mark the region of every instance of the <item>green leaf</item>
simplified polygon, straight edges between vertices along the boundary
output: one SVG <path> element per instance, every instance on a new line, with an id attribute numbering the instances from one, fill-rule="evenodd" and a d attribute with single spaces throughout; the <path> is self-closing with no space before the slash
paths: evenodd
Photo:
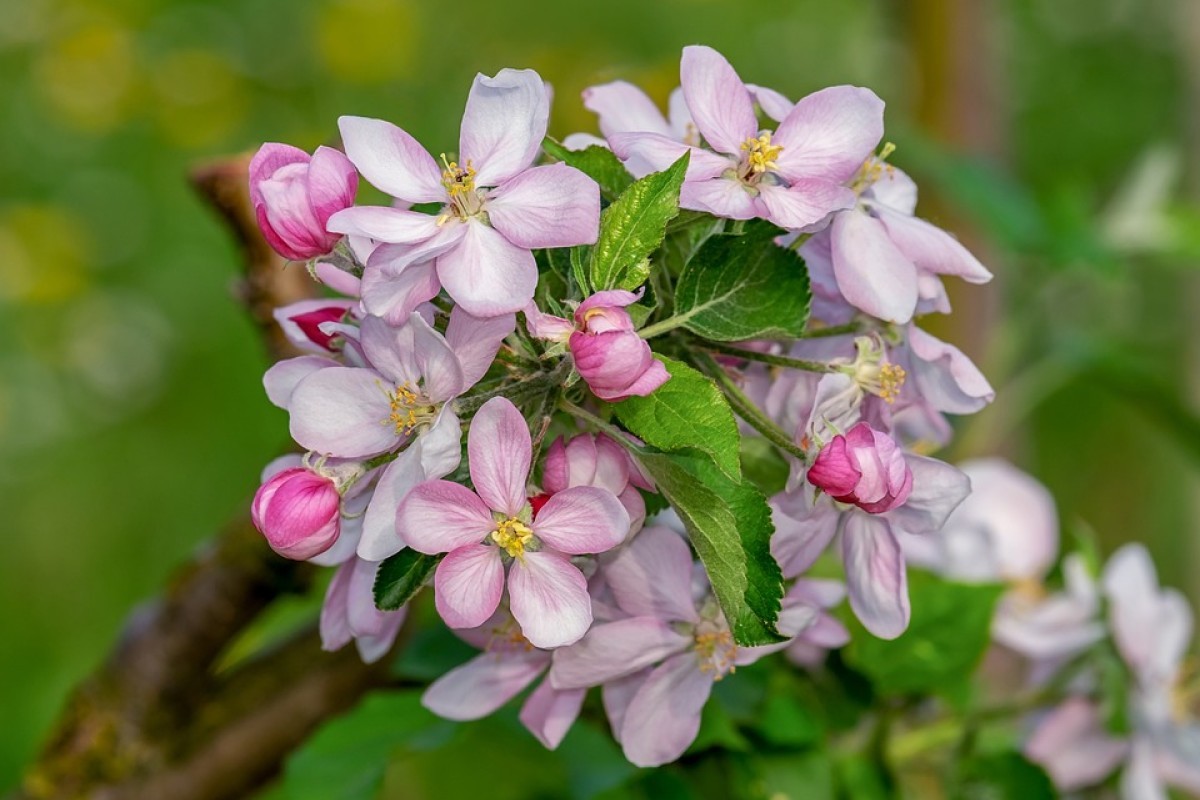
<path id="1" fill-rule="evenodd" d="M 868 634 L 856 620 L 851 620 L 852 640 L 844 652 L 846 662 L 869 678 L 877 691 L 886 695 L 932 692 L 955 683 L 955 679 L 971 672 L 989 643 L 993 609 L 1003 587 L 993 585 L 971 585 L 948 582 L 925 572 L 909 570 L 909 591 L 912 609 L 911 623 L 907 631 L 894 641 L 883 640 Z"/>
<path id="2" fill-rule="evenodd" d="M 662 244 L 667 224 L 679 213 L 679 194 L 691 153 L 686 153 L 665 171 L 651 174 L 635 182 L 601 214 L 599 236 L 591 252 L 589 274 L 594 290 L 617 289 L 632 290 L 644 283 L 650 272 L 649 257 Z"/>
<path id="3" fill-rule="evenodd" d="M 794 251 L 775 245 L 774 239 L 781 231 L 769 223 L 756 221 L 746 225 L 742 235 L 725 234 L 710 237 L 688 261 L 675 287 L 675 315 L 687 329 L 715 341 L 739 341 L 760 338 L 784 338 L 802 335 L 806 326 L 811 298 L 809 282 L 803 261 Z"/>
<path id="4" fill-rule="evenodd" d="M 774 530 L 770 510 L 763 495 L 750 484 L 729 478 L 705 453 L 691 449 L 665 453 L 646 448 L 637 450 L 636 456 L 683 521 L 691 540 L 705 567 L 717 598 L 739 646 L 754 646 L 782 641 L 775 627 L 780 608 L 783 587 L 780 569 L 770 552 L 769 542 Z"/>
<path id="5" fill-rule="evenodd" d="M 995 800 L 1051 800 L 1058 796 L 1051 781 L 1045 772 L 1016 752 L 1009 751 L 987 755 L 970 760 L 963 767 L 960 789 L 954 796 L 964 798 L 991 798 Z"/>
<path id="6" fill-rule="evenodd" d="M 622 163 L 611 150 L 594 144 L 582 150 L 570 150 L 554 139 L 547 138 L 543 144 L 544 150 L 552 157 L 582 171 L 598 183 L 603 196 L 610 202 L 614 200 L 633 183 L 633 178 Z"/>
<path id="7" fill-rule="evenodd" d="M 777 800 L 784 798 L 799 800 L 830 800 L 834 797 L 833 764 L 825 753 L 817 750 L 798 753 L 756 754 L 747 759 L 746 766 L 749 774 L 742 787 L 743 796 L 757 800 Z"/>
<path id="8" fill-rule="evenodd" d="M 371 694 L 354 710 L 326 725 L 289 759 L 285 767 L 284 782 L 289 800 L 368 800 L 375 797 L 382 783 L 389 755 L 419 734 L 432 728 L 450 726 L 422 707 L 420 690 Z"/>
<path id="9" fill-rule="evenodd" d="M 377 573 L 373 589 L 376 607 L 385 611 L 397 610 L 410 600 L 424 585 L 426 581 L 441 560 L 442 556 L 433 556 L 420 553 L 406 548 L 387 559 L 381 564 Z"/>
<path id="10" fill-rule="evenodd" d="M 627 429 L 648 444 L 660 450 L 673 451 L 683 448 L 696 448 L 709 454 L 718 467 L 731 478 L 741 479 L 741 468 L 739 454 L 740 435 L 733 414 L 723 394 L 711 380 L 689 366 L 656 354 L 672 377 L 657 390 L 645 397 L 632 396 L 613 405 L 616 416 Z"/>

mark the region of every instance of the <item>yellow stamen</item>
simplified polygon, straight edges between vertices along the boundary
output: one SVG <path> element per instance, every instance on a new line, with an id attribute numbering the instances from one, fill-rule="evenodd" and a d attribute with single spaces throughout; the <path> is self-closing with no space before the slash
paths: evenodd
<path id="1" fill-rule="evenodd" d="M 476 175 L 476 171 L 469 159 L 465 167 L 460 167 L 457 162 L 449 161 L 443 152 L 441 159 L 445 168 L 442 173 L 442 182 L 453 200 L 468 193 L 473 193 L 476 189 L 474 180 Z"/>
<path id="2" fill-rule="evenodd" d="M 871 156 L 861 166 L 849 185 L 851 189 L 860 194 L 886 175 L 893 175 L 895 168 L 885 160 L 896 150 L 896 146 L 890 141 L 883 145 L 878 155 Z"/>
<path id="3" fill-rule="evenodd" d="M 879 384 L 878 395 L 888 404 L 894 404 L 906 379 L 906 371 L 898 365 L 893 363 L 885 363 L 879 369 Z"/>
<path id="4" fill-rule="evenodd" d="M 526 546 L 533 540 L 533 530 L 515 517 L 511 517 L 498 523 L 497 528 L 491 534 L 491 538 L 496 544 L 507 552 L 510 557 L 520 559 L 524 554 Z"/>
<path id="5" fill-rule="evenodd" d="M 529 642 L 513 619 L 508 618 L 501 624 L 492 628 L 490 632 L 490 637 L 486 647 L 486 651 L 501 653 L 527 652 L 533 650 L 533 645 Z"/>
<path id="6" fill-rule="evenodd" d="M 395 387 L 394 391 L 388 392 L 390 403 L 390 412 L 388 418 L 382 423 L 393 425 L 397 435 L 407 435 L 412 433 L 416 427 L 432 418 L 437 413 L 435 408 L 422 402 L 422 398 L 406 383 Z"/>
<path id="7" fill-rule="evenodd" d="M 741 146 L 741 150 L 747 153 L 746 160 L 752 173 L 760 174 L 778 168 L 776 160 L 784 148 L 779 145 L 771 145 L 771 134 L 768 130 L 757 137 L 748 138 Z"/>
<path id="8" fill-rule="evenodd" d="M 700 671 L 712 676 L 715 681 L 736 670 L 734 662 L 737 648 L 728 629 L 698 631 L 694 636 L 694 645 L 699 661 Z"/>

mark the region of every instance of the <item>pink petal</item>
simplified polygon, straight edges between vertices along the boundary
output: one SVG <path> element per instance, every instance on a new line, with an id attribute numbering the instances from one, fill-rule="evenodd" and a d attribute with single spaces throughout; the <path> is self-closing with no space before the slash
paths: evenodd
<path id="1" fill-rule="evenodd" d="M 1137 542 L 1123 546 L 1111 556 L 1103 574 L 1103 588 L 1109 600 L 1110 627 L 1119 652 L 1141 680 L 1148 683 L 1172 683 L 1177 677 L 1192 634 L 1193 620 L 1189 605 L 1177 592 L 1160 589 L 1155 567 L 1146 548 Z"/>
<path id="2" fill-rule="evenodd" d="M 840 292 L 850 304 L 871 315 L 890 322 L 907 323 L 911 318 L 917 304 L 917 274 L 915 266 L 891 241 L 881 223 L 862 211 L 854 210 L 836 215 L 831 229 L 834 272 Z"/>
<path id="3" fill-rule="evenodd" d="M 587 88 L 582 93 L 583 104 L 589 110 L 597 114 L 600 131 L 605 137 L 624 132 L 651 132 L 670 137 L 673 133 L 662 113 L 649 97 L 640 89 L 625 81 L 616 81 Z"/>
<path id="4" fill-rule="evenodd" d="M 479 381 L 491 366 L 504 339 L 515 330 L 516 322 L 514 314 L 508 314 L 482 318 L 474 317 L 458 306 L 450 314 L 445 339 L 461 366 L 464 387 L 469 388 Z"/>
<path id="5" fill-rule="evenodd" d="M 570 320 L 541 312 L 532 301 L 523 310 L 526 328 L 531 336 L 538 339 L 562 342 L 566 341 L 575 329 L 575 324 Z"/>
<path id="6" fill-rule="evenodd" d="M 762 215 L 765 207 L 759 205 L 740 181 L 733 178 L 715 177 L 709 179 L 689 180 L 681 187 L 680 204 L 682 208 L 707 212 L 722 218 L 735 219 L 751 219 Z"/>
<path id="7" fill-rule="evenodd" d="M 691 155 L 685 179 L 691 181 L 716 177 L 736 165 L 731 159 L 708 151 L 686 145 L 673 138 L 656 133 L 616 133 L 607 139 L 613 150 L 635 177 L 642 177 L 652 172 L 663 171 L 672 165 L 686 152 L 690 151 Z"/>
<path id="8" fill-rule="evenodd" d="M 522 559 L 515 561 L 510 568 L 509 583 L 510 607 L 526 638 L 536 647 L 549 649 L 574 644 L 586 633 L 592 621 L 591 599 L 587 590 L 587 582 L 582 573 L 563 556 L 550 552 L 532 552 L 526 551 Z"/>
<path id="9" fill-rule="evenodd" d="M 479 719 L 494 712 L 522 691 L 546 669 L 547 654 L 536 651 L 512 654 L 484 653 L 445 674 L 430 685 L 422 697 L 422 705 L 444 718 L 461 721 Z"/>
<path id="10" fill-rule="evenodd" d="M 303 447 L 323 454 L 349 458 L 362 458 L 385 452 L 400 443 L 401 438 L 389 422 L 390 404 L 386 392 L 392 389 L 379 374 L 372 370 L 341 367 L 331 367 L 315 371 L 297 384 L 289 404 L 291 436 Z"/>
<path id="11" fill-rule="evenodd" d="M 906 257 L 923 270 L 938 274 L 956 275 L 969 282 L 979 284 L 989 282 L 993 276 L 960 242 L 948 233 L 922 219 L 890 211 L 886 208 L 878 208 L 879 220 L 886 229 L 890 238 Z"/>
<path id="12" fill-rule="evenodd" d="M 468 439 L 468 456 L 472 481 L 479 495 L 491 509 L 512 516 L 517 516 L 527 503 L 527 482 L 531 464 L 532 450 L 530 434 L 524 417 L 507 398 L 496 397 L 486 402 L 477 412 L 471 423 Z"/>
<path id="13" fill-rule="evenodd" d="M 504 583 L 504 569 L 498 548 L 481 544 L 470 544 L 451 550 L 437 567 L 434 578 L 435 602 L 439 614 L 450 628 L 473 628 L 483 624 L 495 613 L 503 593 Z"/>
<path id="14" fill-rule="evenodd" d="M 477 220 L 466 223 L 463 238 L 453 249 L 439 257 L 437 269 L 442 285 L 455 301 L 474 316 L 489 317 L 516 312 L 526 306 L 532 298 L 538 279 L 536 263 L 530 250 L 513 245 L 500 232 Z"/>
<path id="15" fill-rule="evenodd" d="M 407 608 L 402 608 L 396 611 L 387 612 L 383 615 L 385 620 L 378 633 L 355 637 L 355 644 L 361 660 L 367 664 L 375 663 L 388 654 L 391 650 L 407 615 Z"/>
<path id="16" fill-rule="evenodd" d="M 850 603 L 857 617 L 869 631 L 880 638 L 894 639 L 904 632 L 909 622 L 910 612 L 905 565 L 901 549 L 885 519 L 852 511 L 847 517 L 842 537 L 842 552 Z"/>
<path id="17" fill-rule="evenodd" d="M 426 396 L 435 403 L 445 402 L 461 393 L 467 387 L 459 360 L 446 339 L 438 332 L 417 312 L 410 315 L 408 326 L 411 330 L 414 354 L 422 380 L 422 387 Z"/>
<path id="18" fill-rule="evenodd" d="M 397 385 L 406 384 L 415 389 L 421 378 L 421 373 L 416 361 L 412 329 L 404 326 L 392 326 L 380 317 L 368 315 L 361 321 L 359 343 L 366 360 L 383 379 Z M 403 321 L 407 323 L 410 318 L 420 316 L 414 313 Z"/>
<path id="19" fill-rule="evenodd" d="M 392 248 L 411 249 L 400 245 L 390 245 L 384 244 L 375 251 L 381 258 L 372 257 L 365 267 L 360 286 L 362 304 L 367 313 L 384 318 L 392 326 L 401 326 L 420 305 L 436 297 L 441 288 L 432 257 L 415 263 L 407 258 L 387 260 L 393 252 Z"/>
<path id="20" fill-rule="evenodd" d="M 388 207 L 370 206 L 357 206 L 340 210 L 328 219 L 327 228 L 332 232 L 367 237 L 378 241 L 399 244 L 411 244 L 424 241 L 439 233 L 437 218 L 431 215 Z"/>
<path id="21" fill-rule="evenodd" d="M 897 529 L 910 534 L 922 534 L 940 530 L 953 510 L 969 495 L 971 490 L 970 479 L 958 468 L 938 460 L 905 453 L 904 460 L 912 474 L 912 490 L 903 506 L 896 508 L 887 514 Z"/>
<path id="22" fill-rule="evenodd" d="M 606 683 L 602 687 L 602 701 L 614 740 L 620 743 L 620 733 L 628 706 L 651 672 L 651 668 L 646 668 L 639 672 L 629 676 Z"/>
<path id="23" fill-rule="evenodd" d="M 760 186 L 760 202 L 767 210 L 766 218 L 778 226 L 788 229 L 805 228 L 818 222 L 834 211 L 851 208 L 856 201 L 853 191 L 836 183 L 819 179 L 797 180 L 788 187 L 765 185 Z"/>
<path id="24" fill-rule="evenodd" d="M 635 292 L 624 290 L 606 290 L 597 292 L 587 297 L 577 308 L 574 316 L 577 322 L 581 325 L 585 322 L 589 311 L 594 309 L 617 308 L 625 308 L 641 299 L 645 291 L 644 287 Z"/>
<path id="25" fill-rule="evenodd" d="M 690 647 L 693 639 L 676 632 L 668 621 L 651 617 L 633 617 L 596 625 L 580 640 L 573 645 L 556 650 L 548 682 L 560 689 L 577 689 L 600 685 L 640 671 Z"/>
<path id="26" fill-rule="evenodd" d="M 326 592 L 320 615 L 319 627 L 323 650 L 330 652 L 338 650 L 350 642 L 353 637 L 346 612 L 349 587 L 354 566 L 354 561 L 347 561 L 335 572 Z"/>
<path id="27" fill-rule="evenodd" d="M 783 121 L 791 112 L 795 104 L 782 94 L 772 89 L 751 84 L 747 84 L 747 88 L 766 116 L 777 122 Z"/>
<path id="28" fill-rule="evenodd" d="M 403 549 L 405 542 L 396 529 L 397 510 L 401 502 L 414 487 L 428 478 L 421 466 L 421 451 L 417 441 L 384 468 L 377 482 L 372 499 L 365 512 L 362 533 L 357 549 L 358 556 L 369 561 L 381 561 Z"/>
<path id="29" fill-rule="evenodd" d="M 658 766 L 676 760 L 694 740 L 699 730 L 701 711 L 711 692 L 713 679 L 701 671 L 695 653 L 689 651 L 672 657 L 652 671 L 629 703 L 622 722 L 620 739 L 626 757 L 637 766 L 646 767 Z"/>
<path id="30" fill-rule="evenodd" d="M 810 94 L 799 101 L 776 130 L 772 143 L 784 147 L 776 160 L 780 174 L 792 182 L 806 178 L 819 178 L 837 183 L 849 180 L 871 154 L 883 135 L 883 117 L 884 103 L 870 89 L 848 86 L 835 86 Z"/>
<path id="31" fill-rule="evenodd" d="M 359 297 L 360 280 L 350 273 L 341 269 L 334 265 L 327 262 L 317 262 L 313 267 L 313 271 L 317 280 L 337 292 L 352 297 Z"/>
<path id="32" fill-rule="evenodd" d="M 615 495 L 609 490 L 588 486 L 578 486 L 555 493 L 539 512 L 533 524 L 534 535 L 559 552 L 576 555 L 604 552 L 620 544 L 629 533 L 630 523 L 628 513 Z"/>
<path id="33" fill-rule="evenodd" d="M 516 246 L 530 249 L 567 247 L 593 243 L 597 240 L 600 211 L 600 190 L 595 181 L 580 171 L 561 162 L 527 169 L 496 188 L 487 198 L 487 211 L 491 224 Z"/>
<path id="34" fill-rule="evenodd" d="M 692 622 L 698 619 L 692 597 L 693 556 L 685 540 L 670 529 L 660 526 L 653 526 L 645 529 L 603 567 L 605 578 L 614 595 L 618 605 L 629 614 L 678 621 Z"/>
<path id="35" fill-rule="evenodd" d="M 446 201 L 446 191 L 441 182 L 441 171 L 433 158 L 406 132 L 394 125 L 385 121 L 360 117 L 344 116 L 339 119 L 339 126 L 347 156 L 369 182 L 389 195 L 413 203 L 442 202 Z"/>
<path id="36" fill-rule="evenodd" d="M 775 507 L 773 515 L 777 535 L 771 538 L 771 551 L 786 576 L 790 577 L 806 573 L 825 551 L 836 534 L 840 514 L 829 502 L 823 502 L 800 517 L 793 517 Z M 801 491 L 810 491 L 802 487 Z"/>
<path id="37" fill-rule="evenodd" d="M 309 165 L 308 178 L 308 189 L 309 199 L 318 222 L 323 227 L 332 213 L 353 205 L 358 183 L 358 175 L 353 165 L 342 152 L 332 148 L 322 146 L 317 148 Z"/>
<path id="38" fill-rule="evenodd" d="M 310 160 L 310 155 L 305 151 L 290 145 L 278 143 L 264 143 L 251 160 L 248 168 L 249 180 L 249 188 L 252 204 L 257 207 L 263 203 L 260 185 L 271 178 L 279 169 L 290 164 L 307 164 Z"/>
<path id="39" fill-rule="evenodd" d="M 442 480 L 429 480 L 417 485 L 407 495 L 397 511 L 397 531 L 403 541 L 419 552 L 430 554 L 442 553 L 482 541 L 496 527 L 490 511 L 477 495 L 462 485 Z"/>
<path id="40" fill-rule="evenodd" d="M 757 125 L 751 95 L 731 65 L 720 53 L 706 46 L 689 46 L 684 48 L 680 66 L 681 86 L 692 117 L 707 143 L 716 151 L 737 155 L 743 142 L 757 134 Z"/>
<path id="41" fill-rule="evenodd" d="M 548 681 L 544 681 L 529 695 L 520 712 L 519 718 L 523 725 L 548 749 L 555 750 L 580 714 L 587 690 L 576 690 L 560 691 L 553 688 Z"/>
<path id="42" fill-rule="evenodd" d="M 476 76 L 468 98 L 461 126 L 459 160 L 463 163 L 471 163 L 477 171 L 476 182 L 479 186 L 495 186 L 514 176 L 534 162 L 546 133 L 549 109 L 549 95 L 543 79 L 533 70 L 501 69 L 494 78 L 480 74 Z"/>
<path id="43" fill-rule="evenodd" d="M 969 414 L 980 410 L 994 399 L 994 391 L 985 377 L 968 357 L 957 348 L 940 340 L 913 325 L 908 329 L 908 344 L 913 356 L 911 368 L 921 396 L 929 401 L 941 412 L 954 414 Z"/>
<path id="44" fill-rule="evenodd" d="M 1083 698 L 1070 698 L 1044 718 L 1025 745 L 1024 752 L 1029 759 L 1045 768 L 1057 787 L 1063 791 L 1071 792 L 1097 783 L 1109 775 L 1126 756 L 1129 747 L 1126 743 L 1108 736 L 1103 730 L 1097 708 Z"/>
<path id="45" fill-rule="evenodd" d="M 297 385 L 303 380 L 317 371 L 326 368 L 339 366 L 338 362 L 326 357 L 316 356 L 301 356 L 277 362 L 268 369 L 263 377 L 263 385 L 270 403 L 280 408 L 287 409 Z"/>
<path id="46" fill-rule="evenodd" d="M 631 396 L 648 396 L 664 384 L 670 379 L 670 375 L 661 361 L 654 360 L 649 366 L 634 382 L 629 385 L 618 395 L 611 395 L 605 398 L 611 401 L 616 401 Z M 598 396 L 604 396 L 597 392 Z"/>

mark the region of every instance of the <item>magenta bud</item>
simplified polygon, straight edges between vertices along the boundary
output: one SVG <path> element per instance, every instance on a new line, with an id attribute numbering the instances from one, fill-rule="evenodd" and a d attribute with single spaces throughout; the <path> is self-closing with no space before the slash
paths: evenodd
<path id="1" fill-rule="evenodd" d="M 839 435 L 822 448 L 807 473 L 808 481 L 840 502 L 854 505 L 869 513 L 876 514 L 887 512 L 904 504 L 911 492 L 913 476 L 897 443 L 887 434 L 874 430 L 866 423 L 860 422 L 845 435 Z"/>
<path id="2" fill-rule="evenodd" d="M 328 254 L 342 237 L 326 231 L 326 223 L 331 215 L 352 205 L 358 185 L 358 173 L 344 154 L 331 148 L 321 147 L 311 156 L 299 149 L 284 144 L 268 143 L 262 146 L 250 163 L 249 174 L 251 199 L 262 234 L 273 249 L 285 258 L 302 261 Z"/>
<path id="3" fill-rule="evenodd" d="M 333 481 L 306 468 L 297 467 L 284 470 L 270 477 L 259 487 L 252 504 L 252 519 L 256 527 L 265 537 L 272 548 L 280 555 L 293 560 L 306 560 L 327 551 L 337 540 L 340 529 L 340 496 Z"/>

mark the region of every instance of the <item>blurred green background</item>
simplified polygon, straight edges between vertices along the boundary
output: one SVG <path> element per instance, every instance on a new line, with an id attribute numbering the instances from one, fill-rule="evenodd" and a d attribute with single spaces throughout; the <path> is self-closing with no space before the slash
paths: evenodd
<path id="1" fill-rule="evenodd" d="M 889 138 L 900 146 L 893 160 L 923 184 L 922 213 L 961 233 L 998 276 L 988 288 L 954 287 L 957 314 L 932 326 L 976 356 L 1000 389 L 996 406 L 965 425 L 952 456 L 1004 453 L 1043 479 L 1057 495 L 1067 531 L 1094 532 L 1105 551 L 1130 538 L 1150 543 L 1166 580 L 1197 596 L 1200 427 L 1192 416 L 1199 384 L 1200 155 L 1200 14 L 1191 0 L 856 0 L 737 4 L 712 0 L 427 3 L 409 0 L 0 0 L 0 527 L 0 788 L 14 785 L 68 689 L 103 656 L 133 605 L 152 595 L 171 569 L 248 500 L 260 468 L 286 440 L 286 419 L 266 402 L 258 381 L 266 363 L 252 329 L 230 295 L 237 255 L 223 228 L 186 186 L 186 171 L 203 159 L 282 140 L 309 149 L 334 137 L 339 113 L 395 120 L 436 151 L 455 147 L 459 114 L 474 72 L 534 66 L 556 87 L 552 134 L 594 128 L 577 95 L 587 85 L 620 77 L 640 83 L 661 100 L 675 84 L 680 46 L 700 41 L 722 49 L 748 81 L 774 86 L 794 97 L 836 82 L 869 85 L 888 101 Z"/>

